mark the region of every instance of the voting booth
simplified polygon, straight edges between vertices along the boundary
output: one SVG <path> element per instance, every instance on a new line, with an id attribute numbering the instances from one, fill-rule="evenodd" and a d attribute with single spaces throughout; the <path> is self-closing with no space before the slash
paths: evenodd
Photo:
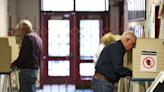
<path id="1" fill-rule="evenodd" d="M 139 81 L 144 81 L 143 83 L 144 91 L 146 92 L 146 91 L 148 88 L 148 82 L 154 81 L 154 80 L 161 71 L 164 71 L 164 48 L 163 41 L 162 39 L 148 38 L 137 38 L 136 42 L 136 46 L 137 47 L 133 48 L 132 52 L 128 52 L 127 55 L 127 68 L 131 69 L 133 71 L 132 74 L 132 79 L 129 79 L 133 82 L 132 83 L 133 86 L 129 89 L 128 90 L 132 89 L 134 91 L 135 89 L 136 91 L 135 86 L 138 80 Z M 130 86 L 130 82 L 129 80 L 129 84 Z M 162 92 L 164 91 L 163 89 Z"/>
<path id="2" fill-rule="evenodd" d="M 149 81 L 153 81 L 161 71 L 164 71 L 164 48 L 163 41 L 162 39 L 144 38 L 137 38 L 136 42 L 136 46 L 132 51 L 128 52 L 125 53 L 124 58 L 124 64 L 123 62 L 124 67 L 126 67 L 132 70 L 132 79 L 129 79 L 132 81 L 133 85 L 134 88 L 131 89 L 133 89 L 136 87 L 134 86 L 137 82 L 135 81 L 145 81 L 144 84 L 145 90 L 147 89 L 145 83 Z M 115 36 L 116 39 L 120 39 L 119 35 Z M 121 89 L 122 86 L 120 86 L 118 89 L 118 90 Z M 122 84 L 120 82 L 119 85 L 121 85 Z M 129 80 L 129 85 L 130 85 L 130 81 Z M 128 88 L 127 90 L 129 90 Z"/>
<path id="3" fill-rule="evenodd" d="M 161 39 L 145 38 L 137 38 L 136 42 L 136 46 L 132 51 L 128 52 L 125 53 L 124 58 L 124 67 L 126 67 L 132 70 L 133 72 L 133 78 L 142 79 L 155 79 L 156 77 L 160 72 L 160 71 L 164 71 L 164 49 L 163 40 Z M 118 40 L 122 37 L 119 35 L 114 35 L 115 39 Z"/>
<path id="4" fill-rule="evenodd" d="M 0 74 L 5 74 L 4 84 L 3 85 L 2 92 L 6 92 L 6 89 L 4 88 L 7 88 L 7 79 L 9 83 L 9 92 L 12 92 L 11 78 L 10 73 L 11 75 L 12 69 L 10 67 L 10 62 L 11 62 L 17 59 L 19 54 L 19 46 L 16 42 L 16 40 L 15 36 L 10 36 L 6 37 L 0 37 L 0 45 L 1 43 L 0 48 Z M 18 71 L 16 72 L 17 76 L 18 88 L 19 88 Z"/>
<path id="5" fill-rule="evenodd" d="M 132 52 L 128 52 L 127 55 L 127 67 L 133 71 L 132 77 L 134 78 L 141 79 L 155 79 L 158 74 L 162 71 L 164 71 L 164 49 L 163 40 L 161 39 L 144 38 L 143 38 L 138 38 L 136 42 L 136 46 L 137 47 L 133 48 Z"/>
<path id="6" fill-rule="evenodd" d="M 0 45 L 1 43 L 0 48 L 0 70 L 1 74 L 3 72 L 11 72 L 10 63 L 11 62 L 17 59 L 17 58 L 19 54 L 19 46 L 16 42 L 16 40 L 15 36 L 10 36 L 6 37 L 0 37 Z"/>

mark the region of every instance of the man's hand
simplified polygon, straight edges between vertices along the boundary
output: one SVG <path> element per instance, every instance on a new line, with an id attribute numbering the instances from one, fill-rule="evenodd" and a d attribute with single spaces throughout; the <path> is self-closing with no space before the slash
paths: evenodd
<path id="1" fill-rule="evenodd" d="M 132 77 L 130 76 L 125 76 L 127 77 L 125 78 L 132 79 Z"/>
<path id="2" fill-rule="evenodd" d="M 13 68 L 17 67 L 13 65 L 11 61 L 10 63 L 10 67 Z"/>

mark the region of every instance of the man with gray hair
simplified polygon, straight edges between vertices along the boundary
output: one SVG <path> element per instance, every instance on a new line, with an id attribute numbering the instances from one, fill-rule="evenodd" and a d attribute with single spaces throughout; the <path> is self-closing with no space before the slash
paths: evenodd
<path id="1" fill-rule="evenodd" d="M 110 43 L 105 46 L 100 55 L 95 68 L 96 70 L 92 80 L 92 86 L 93 92 L 113 92 L 114 86 L 113 84 L 118 82 L 120 78 L 121 77 L 132 76 L 132 71 L 129 69 L 124 67 L 123 64 L 123 59 L 125 52 L 131 51 L 135 46 L 137 37 L 135 35 L 132 31 L 127 31 L 123 33 L 120 40 L 113 42 Z"/>
<path id="2" fill-rule="evenodd" d="M 11 68 L 15 67 L 17 66 L 20 70 L 19 77 L 20 87 L 19 92 L 36 92 L 36 88 L 35 86 L 38 75 L 38 69 L 40 66 L 41 59 L 42 55 L 42 41 L 40 37 L 32 30 L 32 25 L 30 21 L 28 20 L 21 20 L 16 26 L 22 36 L 24 36 L 20 51 L 19 56 L 15 61 L 11 63 Z"/>

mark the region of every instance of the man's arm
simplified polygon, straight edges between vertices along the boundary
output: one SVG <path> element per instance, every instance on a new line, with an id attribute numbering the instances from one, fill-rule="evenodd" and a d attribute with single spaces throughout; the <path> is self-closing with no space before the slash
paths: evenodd
<path id="1" fill-rule="evenodd" d="M 128 76 L 132 76 L 132 71 L 129 69 L 124 67 L 123 64 L 123 60 L 122 56 L 123 58 L 122 53 L 123 52 L 119 51 L 119 49 L 114 47 L 112 50 L 114 50 L 112 52 L 114 53 L 111 53 L 111 58 L 112 62 L 115 72 L 116 72 L 123 77 Z"/>
<path id="2" fill-rule="evenodd" d="M 28 36 L 26 36 L 23 41 L 22 44 L 21 49 L 19 55 L 20 56 L 16 59 L 18 60 L 16 60 L 12 63 L 14 66 L 21 67 L 22 65 L 27 59 L 31 50 L 33 49 L 31 49 L 32 47 L 32 39 Z"/>

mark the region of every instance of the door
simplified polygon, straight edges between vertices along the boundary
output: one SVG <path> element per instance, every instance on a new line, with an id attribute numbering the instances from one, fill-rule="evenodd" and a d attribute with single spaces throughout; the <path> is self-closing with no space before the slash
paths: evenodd
<path id="1" fill-rule="evenodd" d="M 108 18 L 109 16 L 109 12 L 98 12 L 100 13 L 94 12 L 77 12 L 63 13 L 57 12 L 49 14 L 50 13 L 42 13 L 42 25 L 41 30 L 44 47 L 43 54 L 43 61 L 41 65 L 41 71 L 40 75 L 41 81 L 41 88 L 46 84 L 73 84 L 75 85 L 77 89 L 91 88 L 91 80 L 95 70 L 94 68 L 93 59 L 95 53 L 99 45 L 101 39 L 100 39 L 102 35 L 110 31 L 108 26 L 109 24 Z"/>
<path id="2" fill-rule="evenodd" d="M 160 28 L 160 18 L 158 18 L 159 11 L 159 7 L 160 3 L 157 3 L 155 7 L 155 36 L 153 37 L 158 38 L 159 38 L 159 34 L 160 30 L 159 32 Z"/>
<path id="3" fill-rule="evenodd" d="M 63 84 L 67 83 L 69 84 L 73 84 L 73 78 L 72 74 L 74 74 L 71 72 L 73 68 L 72 65 L 73 64 L 72 59 L 72 47 L 71 42 L 72 42 L 70 33 L 71 34 L 70 30 L 72 27 L 73 22 L 72 19 L 72 14 L 68 13 L 51 13 L 49 16 L 49 13 L 42 13 L 41 18 L 42 16 L 41 23 L 42 23 L 41 27 L 41 31 L 43 42 L 43 60 L 41 64 L 41 71 L 40 76 L 41 80 L 40 84 L 41 88 L 46 84 Z"/>
<path id="4" fill-rule="evenodd" d="M 78 38 L 77 38 L 79 42 L 77 46 L 77 59 L 76 61 L 77 65 L 76 65 L 79 72 L 77 76 L 78 76 L 77 78 L 78 82 L 76 82 L 76 88 L 82 89 L 83 88 L 91 88 L 92 86 L 91 81 L 94 74 L 95 68 L 94 70 L 94 66 L 93 59 L 95 54 L 98 47 L 99 46 L 102 35 L 110 31 L 108 28 L 109 28 L 108 23 L 109 12 L 76 12 L 76 21 L 77 27 L 79 30 L 78 34 L 79 32 Z M 83 87 L 84 86 L 86 87 Z"/>

